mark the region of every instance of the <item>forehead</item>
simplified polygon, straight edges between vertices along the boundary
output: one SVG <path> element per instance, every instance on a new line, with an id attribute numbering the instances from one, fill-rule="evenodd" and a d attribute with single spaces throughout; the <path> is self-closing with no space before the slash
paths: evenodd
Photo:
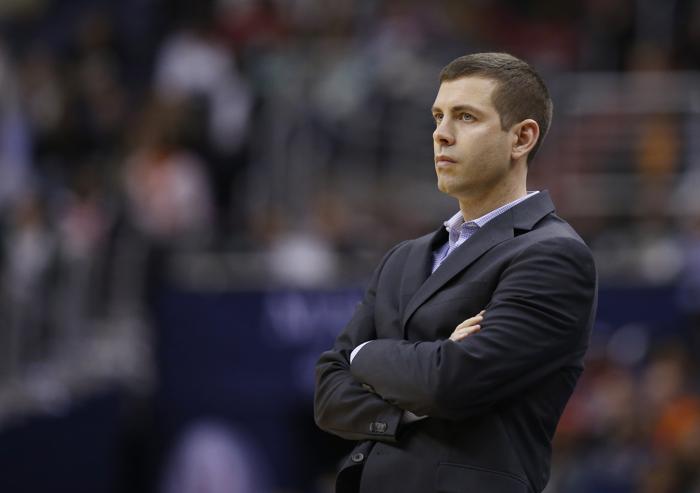
<path id="1" fill-rule="evenodd" d="M 470 76 L 442 82 L 439 89 L 433 106 L 445 111 L 452 107 L 466 105 L 470 105 L 486 111 L 496 111 L 492 101 L 492 94 L 498 84 L 495 80 L 487 78 L 475 76 Z"/>

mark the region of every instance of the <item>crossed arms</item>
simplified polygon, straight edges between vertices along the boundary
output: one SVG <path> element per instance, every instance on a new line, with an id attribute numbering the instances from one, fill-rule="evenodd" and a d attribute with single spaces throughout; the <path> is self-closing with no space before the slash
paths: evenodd
<path id="1" fill-rule="evenodd" d="M 366 439 L 394 441 L 404 412 L 451 420 L 459 420 L 486 412 L 496 403 L 516 395 L 551 373 L 570 364 L 585 352 L 595 296 L 595 271 L 590 253 L 583 243 L 570 238 L 554 238 L 532 244 L 513 258 L 502 272 L 479 330 L 472 333 L 474 323 L 461 324 L 465 336 L 441 340 L 413 342 L 397 339 L 377 339 L 374 312 L 378 282 L 387 260 L 396 249 L 389 252 L 375 272 L 363 300 L 332 350 L 323 353 L 317 366 L 316 380 L 315 416 L 318 425 L 327 431 L 351 440 Z M 361 349 L 350 366 L 349 353 L 359 344 L 376 339 Z"/>

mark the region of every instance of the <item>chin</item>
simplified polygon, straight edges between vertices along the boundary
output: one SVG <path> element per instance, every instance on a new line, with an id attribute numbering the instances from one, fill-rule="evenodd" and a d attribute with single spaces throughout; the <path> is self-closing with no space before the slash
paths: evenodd
<path id="1" fill-rule="evenodd" d="M 453 187 L 446 186 L 442 185 L 438 185 L 438 187 L 439 191 L 446 195 L 447 195 L 454 198 L 458 198 L 458 195 L 455 188 Z"/>

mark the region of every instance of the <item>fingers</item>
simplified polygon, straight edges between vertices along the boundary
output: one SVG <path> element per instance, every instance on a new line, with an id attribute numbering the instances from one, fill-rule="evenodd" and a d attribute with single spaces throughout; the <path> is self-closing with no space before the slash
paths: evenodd
<path id="1" fill-rule="evenodd" d="M 478 325 L 473 325 L 461 328 L 457 328 L 451 335 L 449 339 L 456 342 L 480 330 L 482 326 Z"/>
<path id="2" fill-rule="evenodd" d="M 471 317 L 467 319 L 456 327 L 456 329 L 464 328 L 470 326 L 475 325 L 479 323 L 483 320 L 483 316 L 485 312 L 483 309 L 480 313 L 475 316 Z"/>
<path id="3" fill-rule="evenodd" d="M 457 326 L 451 335 L 450 339 L 456 342 L 474 333 L 479 331 L 481 328 L 480 322 L 483 320 L 483 315 L 485 314 L 485 310 L 483 310 L 475 316 L 469 318 Z"/>

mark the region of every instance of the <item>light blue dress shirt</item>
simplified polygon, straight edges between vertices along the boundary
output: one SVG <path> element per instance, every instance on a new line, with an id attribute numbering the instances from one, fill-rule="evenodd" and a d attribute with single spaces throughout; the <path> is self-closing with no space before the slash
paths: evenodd
<path id="1" fill-rule="evenodd" d="M 458 247 L 470 238 L 480 228 L 496 217 L 518 204 L 538 193 L 538 191 L 528 192 L 524 197 L 519 198 L 500 207 L 476 219 L 467 222 L 466 223 L 460 210 L 448 220 L 444 222 L 445 227 L 449 234 L 448 242 L 436 250 L 433 255 L 433 259 L 432 272 L 434 272 L 449 255 Z"/>

